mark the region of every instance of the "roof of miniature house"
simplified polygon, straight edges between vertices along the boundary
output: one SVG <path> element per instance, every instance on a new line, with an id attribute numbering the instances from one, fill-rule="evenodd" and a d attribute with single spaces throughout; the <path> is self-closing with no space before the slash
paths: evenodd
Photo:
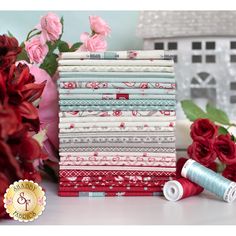
<path id="1" fill-rule="evenodd" d="M 140 13 L 139 21 L 137 29 L 137 33 L 139 37 L 146 38 L 160 38 L 179 37 L 202 36 L 236 36 L 236 11 L 144 11 Z"/>

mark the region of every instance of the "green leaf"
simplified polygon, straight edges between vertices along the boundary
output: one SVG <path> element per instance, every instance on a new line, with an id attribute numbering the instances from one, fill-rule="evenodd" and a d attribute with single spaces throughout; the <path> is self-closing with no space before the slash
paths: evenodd
<path id="1" fill-rule="evenodd" d="M 223 111 L 219 109 L 218 109 L 210 104 L 209 102 L 206 107 L 207 114 L 209 118 L 213 121 L 217 122 L 224 125 L 230 125 L 230 121 L 226 113 Z"/>
<path id="2" fill-rule="evenodd" d="M 40 68 L 45 70 L 50 76 L 53 76 L 54 75 L 56 71 L 58 66 L 57 57 L 58 57 L 57 55 L 53 53 L 54 54 L 48 54 L 41 65 L 40 64 Z"/>
<path id="3" fill-rule="evenodd" d="M 218 173 L 222 173 L 224 170 L 226 166 L 224 163 L 220 162 L 221 163 L 217 163 L 216 173 L 217 172 Z"/>
<path id="4" fill-rule="evenodd" d="M 218 128 L 218 134 L 227 134 L 228 132 L 229 131 L 225 128 L 221 126 Z"/>
<path id="5" fill-rule="evenodd" d="M 83 43 L 79 42 L 78 42 L 74 44 L 73 44 L 71 48 L 70 47 L 70 52 L 74 52 L 74 51 L 78 50 Z"/>
<path id="6" fill-rule="evenodd" d="M 64 41 L 59 41 L 58 44 L 58 48 L 59 52 L 66 52 L 70 51 L 68 44 Z"/>
<path id="7" fill-rule="evenodd" d="M 15 36 L 9 31 L 8 32 L 8 36 L 13 37 Z"/>
<path id="8" fill-rule="evenodd" d="M 17 61 L 25 61 L 29 63 L 30 63 L 30 61 L 27 53 L 24 47 L 23 47 L 21 52 L 17 57 Z"/>
<path id="9" fill-rule="evenodd" d="M 207 114 L 199 107 L 192 101 L 190 100 L 183 100 L 182 102 L 181 100 L 181 105 L 184 112 L 187 118 L 191 121 L 193 121 L 199 118 L 208 118 Z"/>
<path id="10" fill-rule="evenodd" d="M 63 35 L 64 31 L 64 19 L 65 18 L 61 17 L 60 21 L 62 25 L 62 32 L 60 36 L 60 40 L 62 35 Z"/>

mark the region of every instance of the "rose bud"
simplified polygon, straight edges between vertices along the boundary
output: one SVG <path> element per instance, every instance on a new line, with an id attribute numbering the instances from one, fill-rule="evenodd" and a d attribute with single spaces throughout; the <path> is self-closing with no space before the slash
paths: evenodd
<path id="1" fill-rule="evenodd" d="M 216 139 L 214 145 L 214 149 L 218 156 L 219 160 L 228 165 L 235 164 L 236 164 L 236 147 L 235 142 L 231 140 L 231 136 L 228 134 L 226 135 L 219 135 Z"/>
<path id="2" fill-rule="evenodd" d="M 214 139 L 216 136 L 218 132 L 218 126 L 217 126 L 208 119 L 197 119 L 191 126 L 191 130 L 190 134 L 193 140 L 194 140 L 198 137 L 202 137 L 206 139 Z"/>
<path id="3" fill-rule="evenodd" d="M 193 143 L 188 147 L 188 153 L 189 157 L 204 165 L 205 166 L 209 166 L 216 158 L 216 153 L 215 153 L 212 140 L 203 138 L 204 137 L 197 137 Z"/>

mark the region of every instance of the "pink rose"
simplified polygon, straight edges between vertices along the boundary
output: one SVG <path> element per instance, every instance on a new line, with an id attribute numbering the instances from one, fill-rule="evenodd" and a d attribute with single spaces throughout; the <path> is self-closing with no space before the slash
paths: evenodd
<path id="1" fill-rule="evenodd" d="M 101 35 L 96 34 L 91 37 L 90 37 L 88 33 L 83 33 L 81 36 L 81 40 L 83 43 L 83 44 L 79 49 L 79 51 L 87 51 L 98 52 L 105 51 L 107 48 L 107 43 L 103 36 Z"/>
<path id="2" fill-rule="evenodd" d="M 31 62 L 40 63 L 42 63 L 46 56 L 48 52 L 48 47 L 45 43 L 44 46 L 41 42 L 40 37 L 36 36 L 37 37 L 33 37 L 30 41 L 25 42 L 25 49 L 28 55 Z"/>
<path id="3" fill-rule="evenodd" d="M 105 36 L 110 35 L 108 34 L 112 31 L 111 30 L 109 26 L 101 17 L 97 16 L 91 16 L 89 17 L 91 30 L 97 34 L 99 34 Z"/>
<path id="4" fill-rule="evenodd" d="M 39 25 L 37 28 L 42 31 L 41 36 L 42 43 L 46 43 L 48 41 L 57 41 L 62 33 L 62 25 L 60 21 L 60 19 L 56 14 L 52 13 L 48 13 L 48 14 L 42 17 Z"/>

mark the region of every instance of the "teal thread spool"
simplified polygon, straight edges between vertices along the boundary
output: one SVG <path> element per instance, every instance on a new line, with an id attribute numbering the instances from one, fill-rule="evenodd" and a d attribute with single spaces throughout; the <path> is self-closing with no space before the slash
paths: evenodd
<path id="1" fill-rule="evenodd" d="M 236 196 L 236 183 L 229 180 L 211 170 L 207 168 L 195 161 L 190 159 L 185 164 L 182 169 L 181 174 L 184 177 L 199 185 L 205 189 L 215 194 L 222 199 L 227 202 L 231 202 L 235 200 Z"/>

